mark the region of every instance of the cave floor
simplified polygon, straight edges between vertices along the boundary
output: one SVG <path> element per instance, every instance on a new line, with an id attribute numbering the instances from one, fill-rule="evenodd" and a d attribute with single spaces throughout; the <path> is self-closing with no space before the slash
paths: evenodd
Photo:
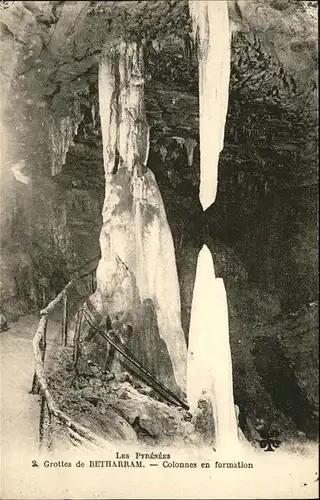
<path id="1" fill-rule="evenodd" d="M 1 334 L 1 431 L 1 491 L 3 496 L 12 483 L 12 477 L 21 474 L 21 491 L 24 489 L 22 484 L 25 479 L 25 473 L 32 465 L 32 460 L 36 460 L 38 456 L 39 417 L 40 413 L 39 396 L 30 394 L 34 369 L 34 361 L 32 349 L 32 340 L 37 328 L 39 318 L 34 315 L 27 315 L 22 317 L 17 321 L 9 324 L 9 329 Z M 48 366 L 55 346 L 59 341 L 60 331 L 59 323 L 51 321 L 48 328 L 47 353 Z"/>
<path id="2" fill-rule="evenodd" d="M 32 340 L 38 324 L 38 316 L 28 315 L 9 325 L 9 330 L 1 334 L 1 498 L 59 498 L 67 498 L 67 485 L 72 489 L 76 499 L 79 476 L 67 469 L 62 483 L 57 476 L 62 474 L 61 469 L 54 471 L 44 471 L 42 467 L 32 469 L 32 459 L 41 464 L 41 457 L 38 450 L 39 397 L 29 394 L 33 375 L 33 365 Z M 253 451 L 243 456 L 234 452 L 231 457 L 217 454 L 213 459 L 235 461 L 244 458 L 254 463 L 254 479 L 251 492 L 248 482 L 248 473 L 237 474 L 237 482 L 230 481 L 230 472 L 228 471 L 228 482 L 223 481 L 224 473 L 218 476 L 215 469 L 204 477 L 202 473 L 195 477 L 190 484 L 186 485 L 186 495 L 194 494 L 199 485 L 198 481 L 205 482 L 209 492 L 221 484 L 222 491 L 218 488 L 215 495 L 209 498 L 234 498 L 235 491 L 243 488 L 248 492 L 246 498 L 270 498 L 270 487 L 275 494 L 274 498 L 316 498 L 317 484 L 317 463 L 316 452 L 313 448 L 310 454 L 303 456 L 290 450 L 281 449 L 275 454 Z M 49 321 L 46 366 L 48 369 L 54 358 L 55 347 L 60 343 L 61 328 L 59 321 Z M 97 493 L 97 498 L 106 498 L 103 478 L 94 473 L 94 484 L 101 484 L 101 488 Z M 168 487 L 168 498 L 181 498 L 181 492 L 177 492 L 167 477 Z M 87 485 L 80 481 L 82 495 L 92 487 L 91 479 Z M 138 478 L 132 474 L 131 478 L 139 491 Z M 159 478 L 155 472 L 154 476 L 155 484 Z M 174 450 L 175 458 L 178 458 L 178 450 Z M 60 451 L 58 459 L 65 458 Z M 48 484 L 52 487 L 48 497 Z M 70 451 L 65 457 L 70 460 Z M 213 478 L 219 479 L 218 484 Z"/>
<path id="3" fill-rule="evenodd" d="M 38 397 L 30 394 L 34 365 L 32 349 L 32 339 L 36 330 L 38 319 L 34 316 L 26 316 L 22 320 L 12 323 L 7 331 L 1 334 L 1 452 L 1 458 L 5 463 L 7 455 L 20 450 L 24 447 L 36 453 L 38 441 L 39 408 Z"/>

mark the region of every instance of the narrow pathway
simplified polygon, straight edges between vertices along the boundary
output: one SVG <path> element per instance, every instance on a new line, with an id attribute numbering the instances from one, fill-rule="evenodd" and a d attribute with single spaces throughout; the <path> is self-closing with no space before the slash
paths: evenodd
<path id="1" fill-rule="evenodd" d="M 39 400 L 38 396 L 29 394 L 34 368 L 34 362 L 32 350 L 32 339 L 37 328 L 38 320 L 36 316 L 31 315 L 22 317 L 18 322 L 11 323 L 9 330 L 1 334 L 1 460 L 3 464 L 7 462 L 8 455 L 15 454 L 25 448 L 31 453 L 36 452 L 38 444 Z"/>
<path id="2" fill-rule="evenodd" d="M 32 341 L 39 323 L 39 315 L 27 315 L 20 318 L 19 321 L 10 323 L 9 329 L 0 335 L 1 345 L 0 371 L 1 389 L 1 460 L 5 459 L 7 453 L 21 450 L 22 446 L 32 453 L 38 450 L 39 396 L 30 393 L 34 371 L 34 361 L 32 347 Z M 56 346 L 61 344 L 61 311 L 57 310 L 55 315 L 50 315 L 47 332 L 47 345 L 45 365 L 46 372 L 50 368 Z M 72 341 L 74 321 L 71 315 L 69 322 L 69 341 Z"/>
<path id="3" fill-rule="evenodd" d="M 19 321 L 10 323 L 8 331 L 1 333 L 0 338 L 1 342 L 0 375 L 1 384 L 0 439 L 0 498 L 27 498 L 30 485 L 37 476 L 33 477 L 37 469 L 32 468 L 32 460 L 38 459 L 39 451 L 39 435 L 40 397 L 30 393 L 34 371 L 34 360 L 32 348 L 32 340 L 35 334 L 39 320 L 39 316 L 35 315 L 22 316 Z M 47 336 L 46 369 L 50 366 L 55 347 L 61 343 L 61 321 L 50 319 L 48 327 Z"/>

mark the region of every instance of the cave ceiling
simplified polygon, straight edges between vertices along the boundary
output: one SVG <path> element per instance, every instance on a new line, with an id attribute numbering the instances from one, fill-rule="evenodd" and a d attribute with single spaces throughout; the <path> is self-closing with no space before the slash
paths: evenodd
<path id="1" fill-rule="evenodd" d="M 191 40 L 191 27 L 186 0 L 168 1 L 93 2 L 81 1 L 3 2 L 1 14 L 1 43 L 2 47 L 1 74 L 3 88 L 8 89 L 8 98 L 12 103 L 6 116 L 12 135 L 8 155 L 9 161 L 23 155 L 30 173 L 44 169 L 50 155 L 46 133 L 48 112 L 58 118 L 72 113 L 74 99 L 80 101 L 83 122 L 79 127 L 74 147 L 70 148 L 65 175 L 71 162 L 77 165 L 78 184 L 86 188 L 90 180 L 87 164 L 99 163 L 100 179 L 93 182 L 103 183 L 101 135 L 98 117 L 97 75 L 100 53 L 105 43 L 115 43 L 123 36 L 133 40 L 140 36 L 144 37 L 146 48 L 146 100 L 148 119 L 151 126 L 151 157 L 156 171 L 164 170 L 174 188 L 185 190 L 188 185 L 191 193 L 198 183 L 198 171 L 182 167 L 187 161 L 185 150 L 181 147 L 187 139 L 196 141 L 193 163 L 197 164 L 199 135 L 197 55 Z M 243 179 L 249 177 L 251 189 L 265 192 L 276 187 L 312 185 L 316 182 L 317 66 L 317 3 L 308 1 L 270 0 L 238 1 L 228 3 L 232 32 L 232 58 L 229 107 L 224 149 L 220 161 L 223 166 L 220 190 L 224 192 L 232 177 L 234 185 L 243 184 Z"/>

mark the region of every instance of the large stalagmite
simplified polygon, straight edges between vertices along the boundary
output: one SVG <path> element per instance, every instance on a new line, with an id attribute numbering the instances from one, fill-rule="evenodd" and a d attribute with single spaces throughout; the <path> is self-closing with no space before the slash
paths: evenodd
<path id="1" fill-rule="evenodd" d="M 97 291 L 90 297 L 91 302 L 102 317 L 109 315 L 113 324 L 126 344 L 144 366 L 170 388 L 181 395 L 186 389 L 186 359 L 187 353 L 185 337 L 181 326 L 180 311 L 180 295 L 173 242 L 162 199 L 154 175 L 146 166 L 149 148 L 149 129 L 146 119 L 144 103 L 144 82 L 143 47 L 138 43 L 122 43 L 108 47 L 102 55 L 99 72 L 99 94 L 102 131 L 105 177 L 105 200 L 103 210 L 103 224 L 100 236 L 101 258 L 97 271 Z"/>
<path id="2" fill-rule="evenodd" d="M 237 423 L 233 400 L 232 366 L 229 342 L 228 311 L 226 294 L 223 279 L 215 277 L 214 267 L 210 251 L 205 244 L 198 256 L 197 270 L 192 303 L 189 337 L 187 390 L 188 400 L 191 410 L 195 410 L 198 402 L 202 397 L 208 398 L 212 405 L 216 435 L 216 446 L 227 447 L 237 436 Z"/>
<path id="3" fill-rule="evenodd" d="M 225 449 L 238 441 L 237 420 L 234 406 L 233 393 L 231 353 L 229 343 L 228 314 L 227 300 L 223 280 L 215 278 L 214 265 L 210 251 L 205 244 L 199 254 L 193 296 L 189 336 L 187 387 L 188 400 L 191 410 L 195 410 L 200 399 L 204 398 L 211 404 L 214 423 L 216 446 Z M 228 9 L 226 1 L 197 1 L 189 1 L 193 24 L 198 46 L 199 73 L 200 127 L 200 201 L 204 211 L 216 200 L 219 154 L 223 147 L 224 132 L 228 103 L 228 92 L 230 72 L 230 47 Z"/>

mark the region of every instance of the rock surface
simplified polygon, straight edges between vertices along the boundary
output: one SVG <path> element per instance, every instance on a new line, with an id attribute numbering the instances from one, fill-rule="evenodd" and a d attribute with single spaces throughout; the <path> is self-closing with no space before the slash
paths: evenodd
<path id="1" fill-rule="evenodd" d="M 125 440 L 129 443 L 142 443 L 148 446 L 161 445 L 179 446 L 198 445 L 206 442 L 207 435 L 205 425 L 201 424 L 199 414 L 196 427 L 191 421 L 191 415 L 185 410 L 174 405 L 166 403 L 156 391 L 135 376 L 130 376 L 124 372 L 115 376 L 109 372 L 103 372 L 92 364 L 87 365 L 86 374 L 78 375 L 74 372 L 70 349 L 58 350 L 55 355 L 55 359 L 50 370 L 50 375 L 48 379 L 51 392 L 61 410 L 66 411 L 72 418 L 88 427 L 110 441 L 120 441 Z M 60 440 L 56 434 L 55 439 Z"/>

